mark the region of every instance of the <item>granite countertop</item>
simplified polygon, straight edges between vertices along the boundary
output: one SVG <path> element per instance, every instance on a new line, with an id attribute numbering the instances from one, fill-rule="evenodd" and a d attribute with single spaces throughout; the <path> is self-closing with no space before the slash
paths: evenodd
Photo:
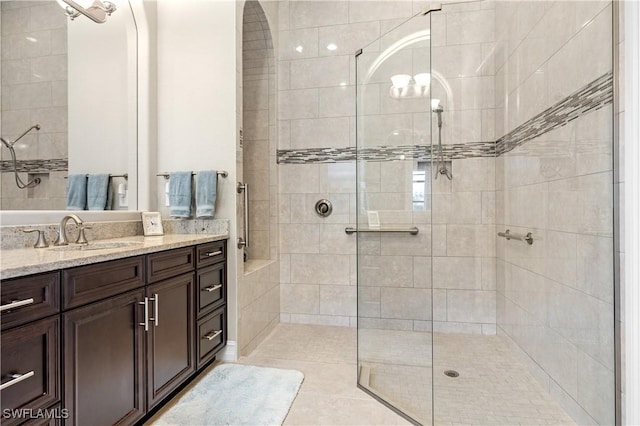
<path id="1" fill-rule="evenodd" d="M 144 237 L 140 235 L 109 239 L 90 241 L 89 246 L 93 243 L 118 242 L 141 242 L 139 244 L 123 247 L 92 250 L 78 249 L 62 250 L 52 245 L 48 248 L 31 248 L 9 249 L 0 250 L 0 278 L 5 279 L 95 263 L 140 255 L 215 241 L 227 239 L 229 234 L 224 234 L 169 234 L 161 236 Z"/>

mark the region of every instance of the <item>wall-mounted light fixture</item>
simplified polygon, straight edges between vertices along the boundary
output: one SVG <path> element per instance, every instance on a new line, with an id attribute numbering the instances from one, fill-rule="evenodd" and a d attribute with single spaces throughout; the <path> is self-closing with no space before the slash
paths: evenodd
<path id="1" fill-rule="evenodd" d="M 389 92 L 391 97 L 396 99 L 405 98 L 416 98 L 428 96 L 429 92 L 431 77 L 430 73 L 418 73 L 413 76 L 406 74 L 397 74 L 392 76 L 391 79 L 392 85 Z"/>
<path id="2" fill-rule="evenodd" d="M 106 0 L 56 0 L 58 4 L 62 7 L 67 15 L 72 20 L 79 16 L 81 14 L 87 17 L 97 23 L 104 23 L 109 15 L 110 16 L 117 9 L 115 4 Z"/>

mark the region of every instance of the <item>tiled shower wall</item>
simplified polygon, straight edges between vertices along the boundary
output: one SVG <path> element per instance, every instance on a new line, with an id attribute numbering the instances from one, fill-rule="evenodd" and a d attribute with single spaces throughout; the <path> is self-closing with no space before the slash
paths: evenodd
<path id="1" fill-rule="evenodd" d="M 434 182 L 432 199 L 434 331 L 492 334 L 496 333 L 495 300 L 495 159 L 485 152 L 483 157 L 452 159 L 451 171 L 453 179 L 449 181 L 443 174 Z M 432 97 L 440 100 L 443 110 L 442 145 L 470 145 L 481 141 L 490 147 L 495 139 L 494 124 L 495 116 L 494 103 L 495 81 L 494 53 L 495 49 L 495 2 L 481 1 L 476 3 L 444 4 L 442 11 L 432 14 Z M 438 138 L 435 114 L 432 114 L 432 140 L 435 148 Z"/>
<path id="2" fill-rule="evenodd" d="M 32 125 L 40 124 L 41 131 L 32 131 L 15 145 L 20 175 L 23 181 L 37 177 L 43 182 L 32 189 L 19 189 L 15 183 L 9 150 L 2 146 L 2 166 L 0 176 L 2 190 L 1 209 L 65 209 L 67 157 L 67 19 L 55 1 L 2 1 L 0 8 L 1 21 L 2 89 L 1 133 L 4 138 L 13 140 Z"/>
<path id="3" fill-rule="evenodd" d="M 243 144 L 242 148 L 244 181 L 249 185 L 250 202 L 249 229 L 251 246 L 248 251 L 250 259 L 272 259 L 270 241 L 277 242 L 277 235 L 270 236 L 270 232 L 277 224 L 277 216 L 271 215 L 270 198 L 277 199 L 277 181 L 271 182 L 272 174 L 270 169 L 276 170 L 276 153 L 275 128 L 276 124 L 275 109 L 275 59 L 272 39 L 265 15 L 257 1 L 249 1 L 245 3 L 243 18 L 243 70 L 242 75 L 243 83 Z"/>
<path id="4" fill-rule="evenodd" d="M 497 2 L 496 7 L 498 41 L 496 60 L 496 135 L 518 134 L 506 144 L 498 143 L 496 216 L 499 228 L 521 233 L 533 232 L 534 245 L 498 238 L 497 253 L 498 329 L 517 345 L 534 374 L 579 424 L 614 424 L 613 250 L 612 119 L 612 58 L 611 54 L 612 10 L 610 2 Z"/>
<path id="5" fill-rule="evenodd" d="M 354 326 L 356 312 L 355 235 L 346 235 L 343 228 L 356 223 L 355 164 L 353 157 L 355 142 L 355 52 L 401 24 L 425 5 L 421 2 L 283 2 L 280 7 L 279 83 L 281 271 L 281 321 Z M 428 120 L 428 97 L 423 103 L 395 101 L 386 96 L 391 82 L 375 81 L 380 90 L 369 90 L 374 96 L 367 99 L 368 131 L 376 140 L 367 140 L 367 146 L 423 144 L 412 161 L 391 161 L 397 158 L 387 156 L 380 162 L 367 164 L 366 184 L 370 210 L 378 210 L 382 225 L 415 223 L 422 230 L 418 236 L 370 236 L 362 262 L 388 267 L 371 269 L 370 286 L 363 292 L 364 322 L 371 327 L 417 330 L 430 330 L 431 287 L 433 283 L 435 330 L 495 334 L 495 292 L 494 157 L 485 151 L 486 158 L 453 159 L 453 182 L 441 176 L 433 185 L 433 214 L 411 212 L 412 174 L 418 159 L 428 160 L 429 135 L 421 143 L 413 129 Z M 450 5 L 432 15 L 433 71 L 437 78 L 432 87 L 444 106 L 443 143 L 448 146 L 487 142 L 493 147 L 494 133 L 493 2 L 481 2 L 467 5 Z M 316 201 L 325 197 L 333 202 L 334 212 L 326 219 L 312 211 Z M 429 72 L 429 48 L 407 66 Z M 400 62 L 389 65 L 388 72 L 409 72 L 399 56 Z M 398 130 L 410 136 L 404 142 L 390 136 Z M 431 283 L 431 256 L 433 256 L 434 278 Z M 421 21 L 414 30 L 427 29 Z M 433 219 L 433 236 L 429 228 Z"/>
<path id="6" fill-rule="evenodd" d="M 271 29 L 261 4 L 256 1 L 249 1 L 237 8 L 242 25 L 242 33 L 238 35 L 241 45 L 242 95 L 241 106 L 243 137 L 238 143 L 237 170 L 243 181 L 249 184 L 249 237 L 250 243 L 246 262 L 238 261 L 238 306 L 239 310 L 238 327 L 238 347 L 240 356 L 247 355 L 267 336 L 279 321 L 280 311 L 280 280 L 278 256 L 278 194 L 276 154 L 277 149 L 275 59 Z M 239 236 L 243 233 L 244 224 L 243 211 L 238 209 Z"/>

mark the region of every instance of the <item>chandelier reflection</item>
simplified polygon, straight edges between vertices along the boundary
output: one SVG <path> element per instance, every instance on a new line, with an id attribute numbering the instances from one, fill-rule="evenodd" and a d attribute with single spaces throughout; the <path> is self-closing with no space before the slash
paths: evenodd
<path id="1" fill-rule="evenodd" d="M 408 74 L 397 74 L 390 77 L 392 84 L 388 94 L 394 99 L 413 98 L 428 97 L 430 85 L 431 77 L 430 73 L 419 73 L 412 76 Z"/>

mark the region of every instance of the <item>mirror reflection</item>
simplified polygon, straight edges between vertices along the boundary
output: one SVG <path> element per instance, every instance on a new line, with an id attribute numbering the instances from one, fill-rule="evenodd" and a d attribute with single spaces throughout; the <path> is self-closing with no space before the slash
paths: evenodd
<path id="1" fill-rule="evenodd" d="M 85 9 L 82 1 L 0 1 L 1 47 L 1 67 L 0 154 L 0 210 L 64 210 L 68 208 L 69 176 L 74 183 L 85 178 L 89 200 L 97 190 L 106 203 L 94 203 L 84 208 L 112 210 L 135 210 L 137 197 L 136 88 L 137 35 L 131 7 L 127 1 L 93 2 Z M 105 9 L 97 8 L 99 2 Z"/>

